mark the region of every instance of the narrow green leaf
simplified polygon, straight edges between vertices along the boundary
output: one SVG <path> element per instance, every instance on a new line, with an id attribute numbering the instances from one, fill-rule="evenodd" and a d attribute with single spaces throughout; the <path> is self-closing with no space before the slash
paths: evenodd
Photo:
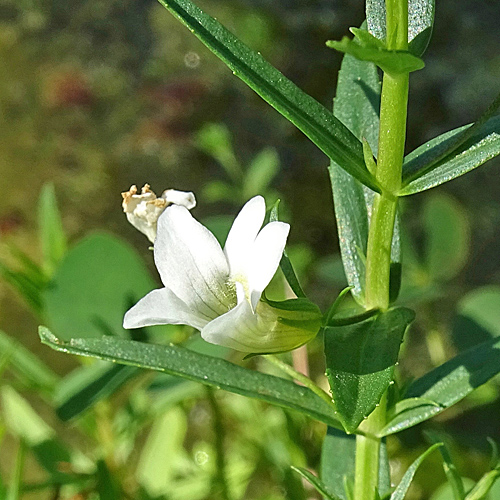
<path id="1" fill-rule="evenodd" d="M 243 196 L 246 200 L 256 195 L 264 193 L 268 189 L 269 185 L 278 173 L 280 165 L 280 161 L 277 151 L 273 148 L 263 148 L 252 160 L 245 174 L 243 185 Z"/>
<path id="2" fill-rule="evenodd" d="M 328 156 L 344 168 L 361 182 L 375 190 L 379 190 L 378 184 L 364 164 L 361 144 L 350 131 L 323 106 L 310 96 L 302 91 L 260 55 L 249 48 L 217 21 L 205 13 L 189 0 L 160 0 L 160 3 L 187 27 L 240 78 L 281 114 L 295 125 Z"/>
<path id="3" fill-rule="evenodd" d="M 411 465 L 406 472 L 390 498 L 390 500 L 404 500 L 405 497 L 410 485 L 417 470 L 426 457 L 436 449 L 442 445 L 442 443 L 437 443 L 432 446 L 419 456 Z"/>
<path id="4" fill-rule="evenodd" d="M 149 369 L 176 375 L 235 393 L 269 402 L 284 407 L 294 409 L 334 427 L 340 427 L 340 423 L 332 414 L 331 407 L 311 391 L 290 381 L 251 370 L 233 364 L 227 361 L 193 352 L 181 347 L 170 345 L 166 346 L 149 344 L 109 337 L 98 339 L 70 339 L 65 341 L 56 337 L 46 328 L 40 327 L 41 341 L 58 351 L 112 361 L 132 366 Z"/>
<path id="5" fill-rule="evenodd" d="M 200 149 L 217 160 L 224 169 L 231 180 L 237 183 L 241 183 L 243 176 L 243 170 L 235 154 L 233 147 L 231 134 L 228 128 L 223 123 L 207 123 L 199 130 L 195 137 L 197 145 Z"/>
<path id="6" fill-rule="evenodd" d="M 422 69 L 425 64 L 421 59 L 408 51 L 394 50 L 390 50 L 383 48 L 372 42 L 371 44 L 365 43 L 361 44 L 357 39 L 352 40 L 347 37 L 343 37 L 340 41 L 326 41 L 327 46 L 336 50 L 353 56 L 360 60 L 374 63 L 385 72 L 394 75 L 416 71 Z"/>
<path id="7" fill-rule="evenodd" d="M 12 476 L 10 479 L 10 483 L 6 493 L 5 500 L 21 500 L 22 491 L 23 475 L 26 451 L 27 447 L 23 441 L 20 440 L 13 469 Z"/>
<path id="8" fill-rule="evenodd" d="M 50 472 L 54 479 L 63 477 L 65 474 L 61 472 L 59 466 L 61 462 L 70 462 L 71 458 L 70 453 L 56 437 L 55 431 L 45 423 L 25 399 L 20 396 L 11 386 L 3 386 L 1 391 L 3 415 L 10 432 L 24 441 L 35 456 L 40 465 Z"/>
<path id="9" fill-rule="evenodd" d="M 422 56 L 426 49 L 431 38 L 434 21 L 435 7 L 435 0 L 408 0 L 408 32 L 409 50 L 418 57 Z M 380 40 L 386 41 L 386 23 L 385 0 L 366 0 L 366 14 L 367 22 L 370 33 Z"/>
<path id="10" fill-rule="evenodd" d="M 465 500 L 483 500 L 485 499 L 495 483 L 500 476 L 500 470 L 496 469 L 485 474 L 468 494 L 465 498 Z"/>
<path id="11" fill-rule="evenodd" d="M 290 287 L 297 297 L 301 298 L 305 298 L 306 296 L 301 286 L 297 276 L 294 270 L 291 262 L 285 249 L 279 264 L 284 276 L 288 283 Z M 278 209 L 280 201 L 281 200 L 277 200 L 270 212 L 270 216 L 269 218 L 270 222 L 279 220 L 278 213 Z"/>
<path id="12" fill-rule="evenodd" d="M 57 204 L 54 185 L 51 182 L 43 186 L 39 199 L 38 215 L 39 219 L 39 227 L 43 261 L 43 267 L 49 277 L 65 254 L 67 249 L 67 242 Z"/>
<path id="13" fill-rule="evenodd" d="M 42 288 L 35 283 L 25 272 L 12 269 L 0 261 L 0 276 L 15 289 L 32 309 L 37 313 L 41 313 L 43 309 Z"/>
<path id="14" fill-rule="evenodd" d="M 307 481 L 323 496 L 325 500 L 341 500 L 341 498 L 328 491 L 328 489 L 324 483 L 316 476 L 306 469 L 299 467 L 291 466 L 292 470 L 293 470 L 299 474 Z"/>
<path id="15" fill-rule="evenodd" d="M 425 260 L 428 273 L 435 281 L 448 280 L 456 276 L 466 263 L 469 251 L 470 239 L 470 229 L 466 213 L 458 203 L 452 198 L 443 194 L 438 194 L 427 198 L 424 207 L 423 216 L 426 235 L 425 244 Z"/>
<path id="16" fill-rule="evenodd" d="M 334 327 L 328 326 L 324 328 L 327 374 L 335 404 L 341 421 L 348 432 L 354 431 L 365 417 L 371 413 L 392 381 L 394 367 L 397 362 L 400 345 L 407 327 L 414 320 L 414 312 L 405 308 L 395 308 L 377 314 L 363 321 L 350 325 Z"/>
<path id="17" fill-rule="evenodd" d="M 473 134 L 464 141 L 462 140 L 474 125 L 467 125 L 445 133 L 431 140 L 418 148 L 405 157 L 403 168 L 403 186 L 399 194 L 403 196 L 414 194 L 431 188 L 456 178 L 480 166 L 489 160 L 500 154 L 500 115 L 490 119 L 480 126 L 474 129 Z"/>
<path id="18" fill-rule="evenodd" d="M 84 366 L 72 372 L 62 380 L 58 387 L 55 399 L 57 406 L 56 412 L 60 419 L 66 421 L 80 414 L 100 400 L 110 396 L 131 379 L 140 372 L 135 368 L 122 365 L 96 364 L 89 366 Z"/>
<path id="19" fill-rule="evenodd" d="M 344 270 L 353 295 L 360 304 L 364 302 L 365 260 L 369 222 L 367 204 L 371 207 L 373 192 L 363 188 L 361 184 L 332 160 L 329 170 L 332 188 L 339 240 Z M 380 97 L 380 82 L 376 66 L 370 62 L 360 61 L 349 55 L 345 55 L 339 73 L 336 94 L 334 101 L 334 115 L 346 125 L 356 137 L 366 140 L 373 152 L 377 152 Z"/>
<path id="20" fill-rule="evenodd" d="M 28 350 L 21 344 L 0 330 L 0 353 L 7 355 L 13 371 L 20 376 L 28 380 L 31 385 L 45 391 L 52 391 L 59 378 L 55 373 L 36 356 Z"/>
<path id="21" fill-rule="evenodd" d="M 19 248 L 12 244 L 8 246 L 11 253 L 21 267 L 26 276 L 36 285 L 40 288 L 42 288 L 47 285 L 48 278 L 42 268 L 27 254 Z"/>
<path id="22" fill-rule="evenodd" d="M 97 482 L 96 489 L 100 499 L 113 500 L 120 500 L 123 498 L 123 494 L 120 491 L 117 481 L 113 476 L 109 470 L 104 460 L 97 460 L 97 471 L 96 476 Z"/>
<path id="23" fill-rule="evenodd" d="M 432 444 L 443 443 L 439 450 L 443 460 L 443 467 L 445 474 L 453 492 L 453 496 L 455 500 L 464 500 L 465 496 L 465 491 L 462 479 L 450 455 L 447 447 L 442 436 L 439 433 L 431 431 L 426 431 L 425 434 Z"/>
<path id="24" fill-rule="evenodd" d="M 407 393 L 408 398 L 420 397 L 432 401 L 434 404 L 424 404 L 418 407 L 411 408 L 396 415 L 378 435 L 383 436 L 392 434 L 416 425 L 440 413 L 461 400 L 475 389 L 485 383 L 500 372 L 500 339 L 494 338 L 466 351 L 428 373 L 411 384 Z"/>
<path id="25" fill-rule="evenodd" d="M 176 485 L 176 479 L 179 474 L 179 463 L 185 463 L 188 459 L 187 453 L 183 446 L 188 428 L 186 413 L 178 406 L 158 414 L 154 420 L 140 455 L 136 471 L 137 480 L 153 499 L 164 495 L 169 498 Z"/>
<path id="26" fill-rule="evenodd" d="M 130 245 L 111 235 L 103 233 L 96 233 L 85 238 L 69 251 L 59 266 L 44 294 L 47 316 L 50 325 L 61 338 L 80 337 L 102 337 L 104 328 L 115 334 L 125 334 L 122 325 L 124 313 L 132 304 L 154 288 L 155 284 L 141 259 Z"/>
<path id="27" fill-rule="evenodd" d="M 344 432 L 335 428 L 329 427 L 322 445 L 320 476 L 327 489 L 342 500 L 347 500 L 347 495 L 344 487 L 346 480 L 350 481 L 354 481 L 355 460 L 355 454 L 356 444 L 354 435 L 348 435 Z"/>

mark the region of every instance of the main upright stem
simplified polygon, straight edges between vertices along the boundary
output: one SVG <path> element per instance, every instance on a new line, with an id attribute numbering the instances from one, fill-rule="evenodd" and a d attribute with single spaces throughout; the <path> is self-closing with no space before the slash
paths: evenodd
<path id="1" fill-rule="evenodd" d="M 381 99 L 378 155 L 375 175 L 383 189 L 382 193 L 375 196 L 369 231 L 366 266 L 365 307 L 369 309 L 375 308 L 386 310 L 389 306 L 391 250 L 398 199 L 397 194 L 400 188 L 406 131 L 406 124 L 409 74 L 384 74 Z M 356 437 L 356 454 L 354 499 L 359 500 L 374 500 L 378 483 L 379 471 L 380 439 L 374 436 L 385 424 L 386 416 L 386 397 L 384 396 L 380 404 L 360 426 L 367 435 Z M 408 0 L 386 0 L 386 47 L 391 50 L 408 50 Z"/>

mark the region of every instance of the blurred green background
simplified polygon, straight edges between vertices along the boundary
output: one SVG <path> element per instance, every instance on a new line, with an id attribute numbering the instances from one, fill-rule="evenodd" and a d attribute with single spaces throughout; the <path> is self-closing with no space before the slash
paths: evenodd
<path id="1" fill-rule="evenodd" d="M 45 274 L 32 302 L 11 274 L 23 265 L 19 254 L 41 264 L 39 197 L 44 185 L 52 182 L 70 249 L 96 229 L 117 235 L 135 248 L 139 256 L 126 254 L 142 282 L 130 292 L 138 298 L 158 281 L 146 239 L 128 224 L 121 210 L 120 191 L 148 182 L 158 194 L 167 187 L 196 192 L 199 206 L 192 213 L 220 235 L 243 202 L 260 191 L 270 204 L 281 197 L 283 218 L 291 222 L 290 253 L 312 299 L 324 309 L 344 284 L 338 252 L 326 157 L 297 130 L 230 73 L 207 49 L 156 2 L 140 0 L 0 1 L 0 169 L 3 186 L 0 202 L 0 257 L 3 278 L 0 284 L 0 330 L 29 350 L 53 371 L 44 387 L 35 385 L 36 376 L 21 375 L 4 347 L 1 367 L 4 417 L 0 419 L 0 472 L 6 485 L 14 477 L 20 442 L 35 449 L 34 440 L 10 424 L 19 410 L 30 423 L 30 409 L 16 410 L 20 393 L 53 428 L 65 447 L 82 455 L 83 468 L 93 479 L 82 489 L 39 488 L 21 498 L 91 498 L 122 498 L 125 490 L 136 498 L 221 498 L 218 456 L 224 448 L 232 483 L 228 499 L 315 499 L 287 469 L 290 463 L 318 470 L 323 425 L 307 423 L 303 418 L 235 396 L 209 393 L 192 383 L 177 395 L 172 381 L 121 373 L 119 383 L 96 405 L 64 424 L 56 413 L 59 378 L 89 365 L 41 346 L 35 329 L 43 321 L 59 328 L 58 335 L 76 336 L 78 328 L 72 301 L 63 304 L 64 293 L 40 292 L 60 269 L 58 260 Z M 409 332 L 401 372 L 406 376 L 419 376 L 457 351 L 500 332 L 500 163 L 498 159 L 447 185 L 403 202 L 406 265 L 401 302 L 416 304 L 419 320 Z M 407 151 L 449 129 L 474 121 L 496 95 L 500 78 L 500 4 L 493 0 L 463 1 L 438 2 L 434 36 L 425 59 L 427 67 L 411 76 Z M 363 20 L 363 2 L 332 0 L 241 0 L 198 3 L 325 106 L 331 107 L 341 55 L 325 47 L 326 39 L 339 39 Z M 487 467 L 488 436 L 500 441 L 498 381 L 478 391 L 477 395 L 433 423 L 453 438 L 452 448 L 463 475 L 476 480 Z M 79 274 L 64 275 L 83 293 L 72 300 L 78 302 L 95 294 L 94 283 L 109 280 L 106 291 L 123 286 L 117 274 L 102 278 L 99 266 L 92 268 L 104 246 L 112 246 L 110 253 L 133 251 L 102 234 L 86 240 L 88 261 L 78 261 Z M 396 478 L 424 445 L 420 427 L 389 441 Z M 29 484 L 63 484 L 68 478 L 44 467 L 27 451 L 23 476 Z M 426 499 L 445 476 L 436 473 L 437 456 L 424 465 L 411 494 L 413 499 Z M 320 341 L 310 345 L 311 372 L 321 383 L 323 364 Z M 181 341 L 187 334 L 182 329 L 164 329 L 165 338 Z M 217 421 L 226 427 L 224 443 L 217 443 Z M 165 400 L 153 411 L 147 404 L 161 393 Z M 135 480 L 126 485 L 127 465 L 134 470 Z M 55 202 L 50 188 L 45 188 L 45 203 Z M 154 278 L 146 275 L 141 258 Z M 166 444 L 155 451 L 155 440 Z M 124 291 L 116 300 L 123 306 Z M 163 483 L 151 485 L 161 475 Z M 163 464 L 151 473 L 152 464 Z"/>

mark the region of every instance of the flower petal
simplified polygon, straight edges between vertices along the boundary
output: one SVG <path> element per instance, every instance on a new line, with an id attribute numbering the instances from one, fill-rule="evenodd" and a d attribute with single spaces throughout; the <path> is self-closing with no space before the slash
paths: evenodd
<path id="1" fill-rule="evenodd" d="M 265 353 L 282 352 L 294 349 L 312 339 L 317 333 L 321 325 L 321 312 L 307 312 L 288 310 L 279 310 L 261 301 L 257 306 L 255 315 L 251 306 L 246 300 L 239 304 L 232 310 L 210 322 L 201 331 L 201 336 L 208 342 L 228 347 L 242 352 L 253 353 Z"/>
<path id="2" fill-rule="evenodd" d="M 192 310 L 168 288 L 153 290 L 144 297 L 125 314 L 123 325 L 126 329 L 162 324 L 184 324 L 189 325 L 200 330 L 207 324 L 207 320 Z"/>
<path id="3" fill-rule="evenodd" d="M 266 225 L 259 233 L 251 249 L 248 271 L 250 298 L 252 306 L 255 309 L 263 291 L 269 283 L 276 272 L 283 253 L 290 228 L 289 224 L 281 222 L 275 221 Z"/>
<path id="4" fill-rule="evenodd" d="M 201 331 L 202 338 L 208 342 L 227 347 L 243 352 L 255 352 L 255 338 L 259 338 L 259 332 L 257 326 L 257 320 L 248 301 L 244 300 L 234 308 L 225 314 L 220 316 L 207 324 Z"/>
<path id="5" fill-rule="evenodd" d="M 234 286 L 230 286 L 228 281 L 229 273 L 228 265 L 222 249 L 213 234 L 195 219 L 185 207 L 173 205 L 165 210 L 158 220 L 158 231 L 154 247 L 155 263 L 164 285 L 172 290 L 176 296 L 184 302 L 188 308 L 195 311 L 207 320 L 211 320 L 220 315 L 225 313 L 236 304 L 236 296 Z"/>
<path id="6" fill-rule="evenodd" d="M 256 196 L 248 201 L 243 207 L 235 219 L 227 238 L 224 249 L 229 265 L 231 276 L 240 275 L 247 276 L 249 258 L 251 249 L 265 218 L 265 202 L 263 196 Z"/>
<path id="7" fill-rule="evenodd" d="M 193 192 L 188 192 L 180 191 L 173 189 L 168 189 L 163 192 L 161 196 L 167 203 L 179 205 L 186 207 L 188 209 L 193 209 L 196 205 L 196 200 Z"/>

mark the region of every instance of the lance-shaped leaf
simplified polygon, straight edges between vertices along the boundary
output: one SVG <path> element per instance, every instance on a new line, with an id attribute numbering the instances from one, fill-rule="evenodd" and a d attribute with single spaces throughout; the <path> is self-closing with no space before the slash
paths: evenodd
<path id="1" fill-rule="evenodd" d="M 442 443 L 437 443 L 432 446 L 419 456 L 411 465 L 406 472 L 390 498 L 390 500 L 404 500 L 404 499 L 412 481 L 415 474 L 421 464 L 429 454 L 442 445 Z"/>
<path id="2" fill-rule="evenodd" d="M 71 462 L 71 453 L 57 438 L 56 433 L 38 414 L 21 395 L 20 395 L 11 387 L 5 384 L 2 388 L 0 393 L 5 424 L 11 433 L 23 441 L 35 456 L 40 465 L 50 474 L 53 481 L 58 482 L 68 480 L 68 475 L 61 470 L 61 464 Z"/>
<path id="3" fill-rule="evenodd" d="M 41 341 L 58 351 L 101 359 L 175 375 L 249 397 L 258 399 L 281 406 L 299 411 L 309 416 L 334 427 L 340 428 L 342 426 L 333 414 L 331 406 L 307 388 L 298 385 L 291 381 L 244 368 L 222 359 L 197 353 L 184 348 L 172 345 L 155 345 L 109 337 L 104 337 L 99 339 L 85 338 L 70 339 L 66 341 L 56 337 L 46 328 L 40 326 Z"/>
<path id="4" fill-rule="evenodd" d="M 414 320 L 414 312 L 406 308 L 394 308 L 384 312 L 380 312 L 360 322 L 341 326 L 326 326 L 324 330 L 327 373 L 328 378 L 340 420 L 348 432 L 353 432 L 365 417 L 373 411 L 391 382 L 401 343 L 407 327 Z"/>
<path id="5" fill-rule="evenodd" d="M 485 499 L 500 476 L 500 469 L 495 469 L 490 471 L 483 476 L 465 498 L 465 500 L 481 500 Z M 494 495 L 492 495 L 488 498 L 498 498 Z"/>
<path id="6" fill-rule="evenodd" d="M 434 20 L 435 6 L 435 0 L 408 0 L 408 32 L 409 50 L 415 55 L 419 57 L 424 53 L 431 38 Z M 386 40 L 386 19 L 385 0 L 366 0 L 366 15 L 369 32 L 380 40 Z"/>
<path id="7" fill-rule="evenodd" d="M 452 459 L 447 446 L 445 443 L 445 439 L 438 432 L 428 431 L 424 433 L 428 439 L 434 444 L 441 443 L 440 451 L 443 462 L 443 468 L 449 484 L 453 493 L 453 498 L 459 499 L 461 500 L 465 498 L 465 490 L 463 481 Z"/>
<path id="8" fill-rule="evenodd" d="M 392 434 L 416 425 L 440 413 L 461 400 L 475 389 L 489 380 L 500 372 L 500 339 L 494 338 L 466 351 L 428 373 L 411 384 L 406 395 L 407 398 L 421 398 L 421 404 L 417 407 L 414 400 L 411 405 L 406 405 L 402 407 L 379 434 L 381 436 Z M 405 400 L 397 404 L 404 404 Z"/>
<path id="9" fill-rule="evenodd" d="M 365 276 L 365 260 L 368 235 L 369 212 L 371 211 L 373 192 L 364 188 L 362 184 L 333 161 L 329 169 L 332 188 L 339 240 L 344 270 L 353 295 L 359 303 L 363 303 Z M 338 118 L 359 138 L 364 138 L 373 151 L 377 151 L 380 96 L 380 82 L 376 66 L 369 62 L 358 60 L 352 56 L 345 55 L 339 72 L 336 95 L 334 102 L 334 115 Z"/>
<path id="10" fill-rule="evenodd" d="M 54 185 L 49 183 L 44 185 L 41 192 L 39 200 L 38 212 L 40 239 L 42 249 L 43 263 L 43 267 L 49 276 L 54 270 L 67 251 L 67 242 L 57 204 Z"/>
<path id="11" fill-rule="evenodd" d="M 269 63 L 258 53 L 253 51 L 217 21 L 205 13 L 189 0 L 160 0 L 160 3 L 187 27 L 244 82 L 314 142 L 321 150 L 364 184 L 378 191 L 378 184 L 364 164 L 361 144 L 352 133 L 321 104 L 300 89 Z"/>
<path id="12" fill-rule="evenodd" d="M 473 125 L 467 125 L 445 133 L 429 141 L 412 152 L 405 158 L 403 168 L 403 186 L 399 194 L 403 196 L 414 194 L 431 188 L 456 178 L 480 166 L 489 160 L 500 154 L 500 115 L 489 120 L 475 128 L 471 135 L 465 141 L 461 140 Z"/>
<path id="13" fill-rule="evenodd" d="M 56 410 L 58 417 L 64 421 L 71 419 L 83 412 L 100 400 L 111 395 L 140 372 L 138 369 L 129 366 L 109 364 L 93 364 L 93 365 L 81 367 L 70 374 L 62 380 L 55 395 L 55 399 L 58 406 Z"/>

